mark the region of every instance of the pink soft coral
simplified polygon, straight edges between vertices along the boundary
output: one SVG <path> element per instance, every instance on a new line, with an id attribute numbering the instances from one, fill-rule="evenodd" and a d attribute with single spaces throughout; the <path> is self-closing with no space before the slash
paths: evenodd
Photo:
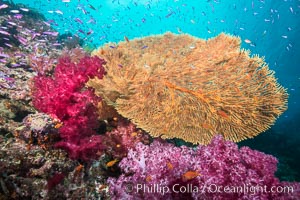
<path id="1" fill-rule="evenodd" d="M 92 89 L 88 88 L 84 88 L 85 83 L 91 78 L 97 76 L 100 80 L 105 73 L 103 66 L 104 62 L 105 61 L 97 57 L 85 57 L 80 60 L 78 64 L 72 63 L 70 57 L 64 57 L 59 59 L 59 63 L 55 69 L 53 77 L 50 77 L 39 75 L 34 78 L 33 99 L 33 104 L 38 110 L 54 116 L 60 120 L 63 124 L 59 131 L 62 141 L 56 144 L 56 146 L 66 149 L 69 153 L 70 157 L 75 158 L 80 158 L 84 160 L 88 160 L 94 158 L 101 149 L 101 136 L 96 135 L 95 129 L 98 127 L 97 118 L 96 105 L 101 99 L 95 95 Z"/>
<path id="2" fill-rule="evenodd" d="M 150 146 L 140 143 L 136 145 L 135 150 L 130 150 L 127 157 L 122 160 L 119 165 L 124 173 L 118 178 L 109 178 L 110 192 L 112 199 L 196 199 L 283 199 L 300 199 L 300 183 L 295 183 L 281 182 L 274 175 L 277 168 L 277 158 L 251 149 L 243 146 L 240 150 L 234 142 L 226 141 L 219 135 L 213 139 L 212 143 L 207 146 L 200 146 L 196 149 L 189 148 L 184 146 L 180 147 L 176 147 L 165 142 L 154 141 Z M 272 189 L 282 189 L 287 186 L 293 186 L 294 192 L 267 192 Z M 253 191 L 254 187 L 266 187 L 266 192 L 262 191 Z M 232 189 L 240 187 L 241 191 L 234 192 Z M 231 190 L 226 192 L 226 187 Z"/>

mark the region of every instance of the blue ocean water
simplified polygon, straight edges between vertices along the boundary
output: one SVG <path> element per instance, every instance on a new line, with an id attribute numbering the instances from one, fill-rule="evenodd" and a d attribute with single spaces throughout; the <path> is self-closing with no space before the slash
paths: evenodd
<path id="1" fill-rule="evenodd" d="M 224 32 L 239 36 L 242 40 L 242 47 L 251 50 L 252 54 L 258 54 L 264 57 L 270 68 L 275 71 L 278 82 L 288 89 L 289 97 L 288 110 L 281 116 L 270 130 L 254 139 L 246 142 L 245 144 L 255 146 L 265 152 L 276 154 L 279 158 L 287 154 L 283 152 L 294 152 L 293 168 L 300 168 L 299 163 L 297 164 L 296 157 L 300 158 L 300 150 L 297 145 L 300 141 L 300 65 L 300 43 L 299 39 L 300 31 L 300 0 L 242 0 L 238 1 L 230 0 L 133 0 L 44 0 L 27 1 L 21 0 L 14 0 L 13 3 L 21 3 L 43 13 L 53 28 L 62 34 L 67 33 L 76 34 L 85 41 L 86 46 L 95 48 L 107 42 L 117 42 L 123 40 L 125 35 L 128 39 L 162 33 L 169 31 L 176 33 L 186 33 L 203 38 L 209 38 Z M 274 138 L 275 142 L 282 143 L 282 145 L 271 143 Z M 277 153 L 273 148 L 277 147 Z M 267 145 L 273 146 L 269 149 Z"/>

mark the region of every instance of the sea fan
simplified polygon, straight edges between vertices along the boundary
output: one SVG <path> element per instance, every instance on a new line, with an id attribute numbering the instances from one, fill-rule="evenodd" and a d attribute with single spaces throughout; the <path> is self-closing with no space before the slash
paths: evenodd
<path id="1" fill-rule="evenodd" d="M 228 35 L 223 33 L 212 39 L 205 40 L 184 34 L 178 35 L 167 33 L 163 35 L 151 36 L 130 41 L 126 37 L 126 41 L 115 44 L 108 44 L 96 50 L 94 54 L 106 60 L 105 68 L 108 74 L 102 79 L 95 78 L 88 81 L 88 86 L 95 88 L 96 94 L 104 98 L 107 104 L 115 108 L 119 114 L 130 119 L 139 127 L 147 131 L 154 137 L 160 136 L 164 138 L 181 138 L 189 142 L 207 144 L 218 133 L 223 135 L 226 140 L 238 141 L 255 136 L 269 128 L 275 121 L 277 117 L 287 109 L 287 94 L 285 89 L 277 83 L 274 72 L 269 69 L 264 60 L 256 55 L 252 57 L 249 56 L 250 52 L 246 50 L 240 49 L 241 38 Z"/>

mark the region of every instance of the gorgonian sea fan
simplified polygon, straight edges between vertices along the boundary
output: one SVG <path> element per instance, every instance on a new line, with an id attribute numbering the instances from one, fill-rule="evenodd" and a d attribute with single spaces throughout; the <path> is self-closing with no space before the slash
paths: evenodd
<path id="1" fill-rule="evenodd" d="M 251 57 L 249 51 L 240 49 L 240 38 L 222 33 L 213 39 L 205 40 L 185 34 L 176 35 L 171 33 L 167 33 L 162 35 L 152 36 L 121 42 L 117 44 L 107 44 L 92 53 L 105 59 L 107 75 L 101 80 L 96 78 L 89 81 L 88 85 L 94 88 L 97 95 L 103 97 L 107 104 L 115 108 L 119 114 L 129 119 L 135 124 L 155 137 L 162 136 L 162 138 L 180 138 L 193 143 L 208 144 L 216 133 L 222 134 L 224 138 L 236 142 L 244 139 L 253 137 L 266 130 L 275 122 L 276 118 L 287 109 L 287 94 L 285 89 L 277 82 L 273 72 L 268 67 L 262 58 L 256 55 Z"/>
<path id="2" fill-rule="evenodd" d="M 85 83 L 91 78 L 97 77 L 97 78 L 101 79 L 105 73 L 103 66 L 104 60 L 97 57 L 88 57 L 86 56 L 77 63 L 72 63 L 70 57 L 61 57 L 55 69 L 53 77 L 50 77 L 39 75 L 34 78 L 33 93 L 33 106 L 39 110 L 58 118 L 64 124 L 59 130 L 60 136 L 62 139 L 56 146 L 66 149 L 72 158 L 80 158 L 85 160 L 89 160 L 96 156 L 96 152 L 101 149 L 101 138 L 96 134 L 95 129 L 98 127 L 96 106 L 101 99 L 100 97 L 95 96 L 93 90 L 90 88 L 85 88 Z"/>

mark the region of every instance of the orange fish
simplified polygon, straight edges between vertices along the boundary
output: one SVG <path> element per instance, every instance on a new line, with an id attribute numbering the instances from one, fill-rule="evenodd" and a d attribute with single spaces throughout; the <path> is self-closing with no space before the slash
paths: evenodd
<path id="1" fill-rule="evenodd" d="M 54 128 L 57 129 L 58 129 L 63 126 L 63 123 L 59 123 L 55 125 Z"/>
<path id="2" fill-rule="evenodd" d="M 182 180 L 184 181 L 187 181 L 195 178 L 200 175 L 200 173 L 196 171 L 189 171 L 185 172 L 182 176 Z"/>
<path id="3" fill-rule="evenodd" d="M 226 112 L 223 111 L 223 110 L 219 110 L 218 109 L 217 114 L 224 118 L 228 119 L 229 117 Z"/>
<path id="4" fill-rule="evenodd" d="M 149 182 L 153 179 L 152 178 L 149 174 L 146 178 L 146 182 Z"/>
<path id="5" fill-rule="evenodd" d="M 136 132 L 134 132 L 130 135 L 133 137 L 137 136 L 139 134 Z"/>
<path id="6" fill-rule="evenodd" d="M 168 161 L 167 163 L 167 167 L 170 171 L 171 170 L 174 168 L 172 164 Z"/>
<path id="7" fill-rule="evenodd" d="M 107 162 L 106 165 L 107 167 L 111 167 L 117 163 L 118 161 L 118 159 L 114 159 L 114 160 Z"/>

